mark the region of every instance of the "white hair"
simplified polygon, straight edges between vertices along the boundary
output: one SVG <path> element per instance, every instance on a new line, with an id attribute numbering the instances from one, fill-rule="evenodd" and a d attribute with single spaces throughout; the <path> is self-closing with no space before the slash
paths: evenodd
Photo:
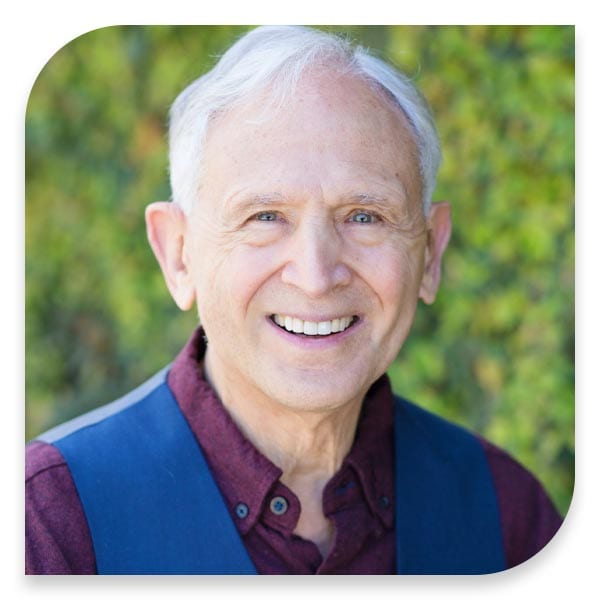
<path id="1" fill-rule="evenodd" d="M 324 66 L 362 79 L 386 92 L 401 109 L 411 125 L 414 138 L 418 148 L 422 188 L 423 214 L 428 214 L 441 160 L 440 144 L 435 125 L 427 102 L 409 78 L 384 61 L 339 36 L 300 26 L 263 26 L 248 32 L 224 54 L 213 69 L 193 82 L 177 97 L 170 110 L 169 143 L 170 177 L 173 201 L 179 205 L 186 214 L 190 213 L 199 194 L 202 175 L 203 150 L 209 123 L 216 114 L 248 101 L 259 92 L 267 90 L 272 101 L 282 107 L 307 67 Z"/>

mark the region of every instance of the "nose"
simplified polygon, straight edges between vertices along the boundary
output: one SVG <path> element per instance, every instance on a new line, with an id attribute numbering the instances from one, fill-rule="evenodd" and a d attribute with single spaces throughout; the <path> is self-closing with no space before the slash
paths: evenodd
<path id="1" fill-rule="evenodd" d="M 282 281 L 299 289 L 308 297 L 317 298 L 324 296 L 336 289 L 348 285 L 352 279 L 351 271 L 345 261 L 343 241 L 333 224 L 328 224 L 321 221 L 311 220 L 296 228 L 290 239 L 285 257 L 286 261 L 281 274 Z"/>

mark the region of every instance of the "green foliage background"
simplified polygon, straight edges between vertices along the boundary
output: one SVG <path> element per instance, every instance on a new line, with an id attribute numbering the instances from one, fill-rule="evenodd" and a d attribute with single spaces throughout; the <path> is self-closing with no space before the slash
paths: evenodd
<path id="1" fill-rule="evenodd" d="M 414 78 L 430 102 L 437 119 L 445 157 L 435 198 L 453 203 L 454 233 L 445 261 L 442 289 L 433 307 L 420 306 L 413 331 L 390 373 L 397 392 L 478 432 L 509 451 L 541 479 L 561 511 L 566 513 L 572 493 L 574 457 L 574 27 L 550 26 L 388 27 L 327 27 L 346 33 L 394 62 Z M 145 238 L 143 213 L 146 203 L 169 198 L 165 126 L 168 107 L 179 91 L 213 64 L 218 56 L 246 27 L 105 27 L 72 40 L 47 63 L 32 89 L 26 116 L 26 434 L 28 439 L 52 425 L 125 393 L 171 360 L 197 324 L 194 313 L 181 314 L 171 300 Z"/>

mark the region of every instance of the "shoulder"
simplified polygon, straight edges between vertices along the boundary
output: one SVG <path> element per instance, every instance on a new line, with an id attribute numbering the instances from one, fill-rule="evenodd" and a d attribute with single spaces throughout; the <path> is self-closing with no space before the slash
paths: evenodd
<path id="1" fill-rule="evenodd" d="M 26 485 L 47 471 L 55 468 L 59 469 L 66 466 L 65 462 L 61 454 L 52 445 L 39 441 L 35 440 L 26 445 L 25 466 Z"/>
<path id="2" fill-rule="evenodd" d="M 54 444 L 76 433 L 92 429 L 97 425 L 113 422 L 136 407 L 142 405 L 144 400 L 148 399 L 157 389 L 165 387 L 169 365 L 136 388 L 125 395 L 96 409 L 57 426 L 40 435 L 37 439 L 48 444 Z"/>
<path id="3" fill-rule="evenodd" d="M 397 409 L 401 411 L 411 429 L 419 429 L 421 435 L 439 456 L 449 459 L 453 465 L 466 465 L 467 473 L 471 473 L 468 459 L 474 450 L 478 453 L 483 450 L 484 461 L 491 479 L 496 498 L 505 553 L 508 568 L 521 564 L 536 554 L 548 544 L 562 524 L 562 519 L 543 487 L 533 474 L 506 452 L 483 438 L 424 409 L 401 398 L 397 398 Z"/>
<path id="4" fill-rule="evenodd" d="M 486 455 L 496 490 L 500 512 L 504 544 L 506 549 L 508 568 L 524 562 L 536 554 L 548 544 L 562 525 L 562 519 L 543 487 L 536 477 L 509 454 L 483 438 L 478 437 Z"/>
<path id="5" fill-rule="evenodd" d="M 146 399 L 156 396 L 155 391 L 164 388 L 168 366 L 136 389 L 121 398 L 45 432 L 26 446 L 26 573 L 79 574 L 94 573 L 96 569 L 95 558 L 88 522 L 76 481 L 78 472 L 90 470 L 98 481 L 113 477 L 115 465 L 121 464 L 119 450 L 130 441 L 131 426 Z M 147 451 L 147 444 L 138 444 L 140 452 Z M 144 426 L 135 429 L 145 430 L 148 423 L 144 420 Z M 160 421 L 162 414 L 154 419 Z"/>
<path id="6" fill-rule="evenodd" d="M 29 504 L 34 503 L 42 498 L 46 504 L 52 496 L 56 496 L 68 490 L 71 479 L 68 467 L 61 453 L 53 445 L 37 440 L 27 443 L 25 457 L 25 471 L 26 499 Z"/>
<path id="7" fill-rule="evenodd" d="M 34 574 L 53 573 L 51 574 L 95 573 L 95 561 L 87 522 L 76 490 L 68 468 L 60 452 L 52 445 L 38 441 L 33 441 L 26 446 L 25 529 L 26 573 Z"/>

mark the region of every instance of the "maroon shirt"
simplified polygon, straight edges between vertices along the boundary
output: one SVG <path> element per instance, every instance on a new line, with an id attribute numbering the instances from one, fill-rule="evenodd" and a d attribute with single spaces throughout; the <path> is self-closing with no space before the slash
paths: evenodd
<path id="1" fill-rule="evenodd" d="M 327 555 L 322 557 L 316 544 L 293 534 L 301 509 L 296 495 L 280 481 L 282 471 L 258 451 L 242 434 L 202 375 L 201 361 L 205 348 L 198 329 L 173 364 L 167 378 L 168 384 L 202 449 L 252 561 L 260 574 L 395 574 L 393 438 L 393 396 L 388 378 L 384 376 L 374 384 L 365 398 L 353 446 L 339 470 L 324 488 L 322 509 L 335 528 L 334 541 Z M 26 447 L 26 573 L 96 574 L 95 558 L 87 522 L 67 465 L 55 447 L 35 440 Z M 501 450 L 481 439 L 492 473 L 498 497 L 508 568 L 527 560 L 545 545 L 560 527 L 561 519 L 542 488 L 532 475 Z"/>

